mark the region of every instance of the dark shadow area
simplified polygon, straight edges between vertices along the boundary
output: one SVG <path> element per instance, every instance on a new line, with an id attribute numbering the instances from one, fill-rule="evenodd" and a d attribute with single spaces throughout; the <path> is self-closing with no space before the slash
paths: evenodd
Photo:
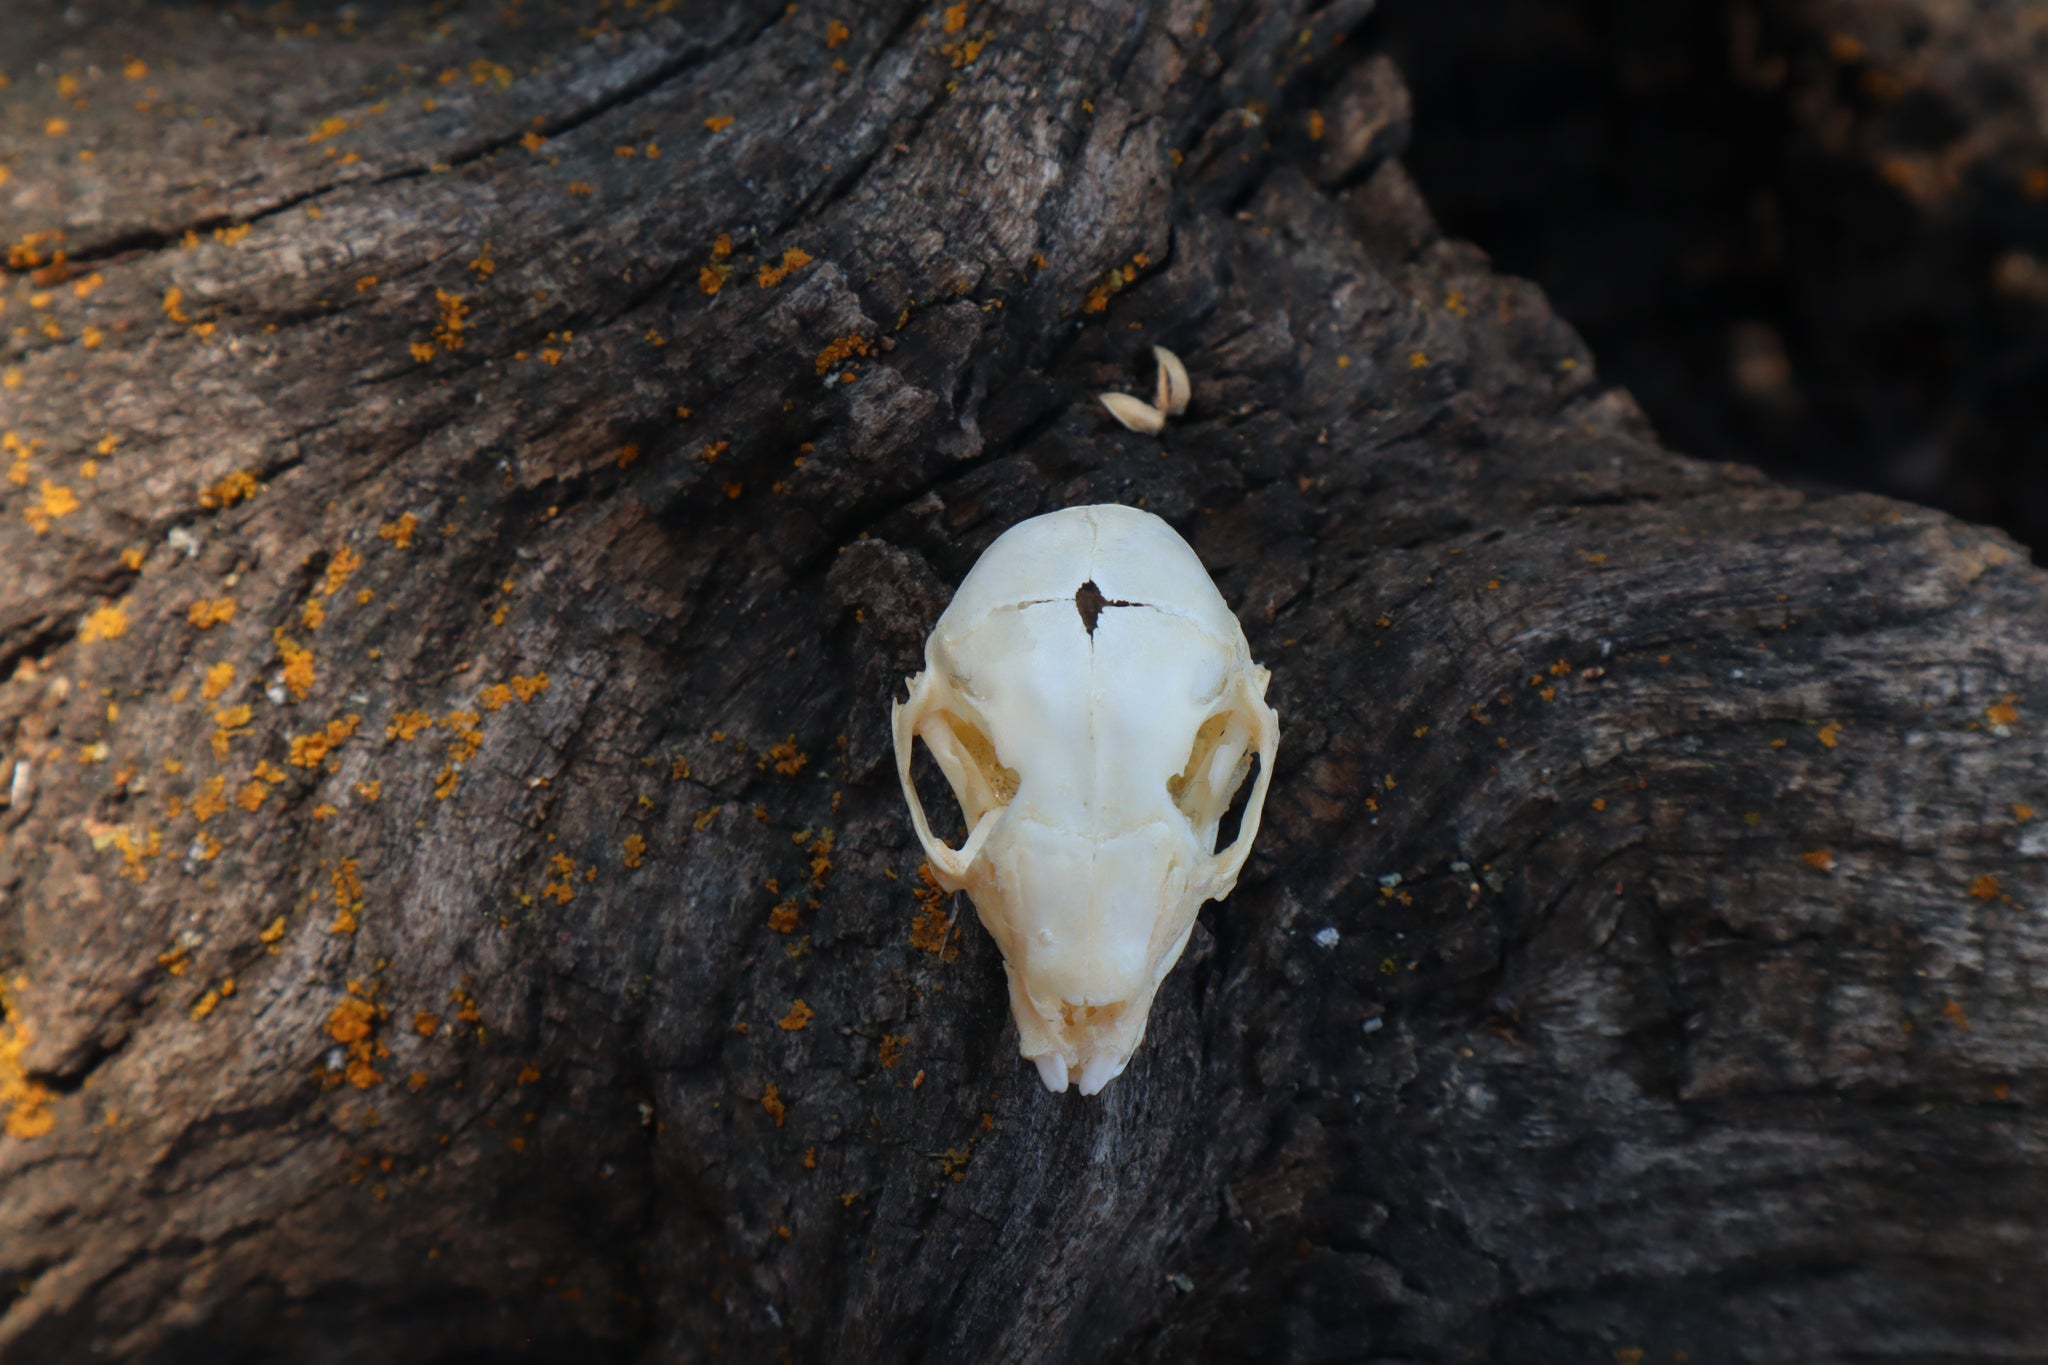
<path id="1" fill-rule="evenodd" d="M 1476 241 L 1505 269 L 1535 279 L 1593 346 L 1605 378 L 1632 391 L 1670 445 L 1697 456 L 1750 462 L 1802 487 L 1875 490 L 2002 526 L 2032 547 L 2048 543 L 2048 465 L 2038 447 L 2048 416 L 2048 171 L 2030 162 L 2023 92 L 2001 88 L 1991 56 L 2017 36 L 1968 34 L 1988 59 L 1974 64 L 1953 35 L 1895 25 L 1881 52 L 1851 34 L 1808 27 L 1806 6 L 1699 0 L 1644 6 L 1616 0 L 1387 1 L 1366 36 L 1393 55 L 1415 93 L 1414 141 L 1405 159 L 1447 232 Z"/>

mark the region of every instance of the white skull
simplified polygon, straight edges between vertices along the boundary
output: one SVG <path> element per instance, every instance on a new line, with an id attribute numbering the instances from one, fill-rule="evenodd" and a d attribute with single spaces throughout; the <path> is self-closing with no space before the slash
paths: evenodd
<path id="1" fill-rule="evenodd" d="M 1200 905 L 1230 894 L 1257 832 L 1278 743 L 1277 715 L 1263 700 L 1270 673 L 1252 662 L 1243 631 L 1191 548 L 1163 519 L 1132 507 L 1094 504 L 1025 520 L 999 537 L 972 568 L 926 643 L 926 664 L 892 714 L 899 774 L 919 839 L 941 887 L 967 891 L 1004 957 L 1021 1050 L 1054 1093 L 1073 1082 L 1091 1096 L 1123 1071 L 1140 1041 L 1156 988 L 1184 950 Z M 959 801 L 969 832 L 957 849 L 934 837 L 911 778 L 915 739 L 922 737 Z M 1218 825 L 1257 754 L 1260 772 L 1234 842 L 1215 852 Z"/>

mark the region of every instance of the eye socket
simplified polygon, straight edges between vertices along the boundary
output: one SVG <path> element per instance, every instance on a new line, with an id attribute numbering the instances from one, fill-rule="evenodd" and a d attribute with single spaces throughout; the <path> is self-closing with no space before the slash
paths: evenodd
<path id="1" fill-rule="evenodd" d="M 928 719 L 919 725 L 917 733 L 939 768 L 960 808 L 965 828 L 971 830 L 987 811 L 1010 803 L 1018 792 L 1019 773 L 1002 763 L 994 743 L 980 725 L 948 707 L 931 712 Z"/>
<path id="2" fill-rule="evenodd" d="M 1229 841 L 1218 842 L 1219 828 L 1257 760 L 1249 751 L 1253 730 L 1240 710 L 1213 714 L 1198 728 L 1183 772 L 1166 780 L 1170 797 L 1195 827 L 1202 846 L 1212 852 Z M 1242 803 L 1235 803 L 1241 816 Z"/>

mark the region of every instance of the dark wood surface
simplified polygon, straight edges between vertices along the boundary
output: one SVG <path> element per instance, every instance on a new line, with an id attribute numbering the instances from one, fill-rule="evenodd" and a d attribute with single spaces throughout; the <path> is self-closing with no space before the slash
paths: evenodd
<path id="1" fill-rule="evenodd" d="M 986 4 L 322 7 L 18 6 L 0 56 L 0 237 L 14 247 L 0 327 L 0 675 L 0 856 L 0 1360 L 1821 1361 L 2024 1359 L 2046 1351 L 2042 861 L 2048 827 L 2037 692 L 2048 649 L 2042 575 L 2001 535 L 1876 497 L 1815 498 L 1668 453 L 1539 293 L 1438 232 L 1398 159 L 1411 113 L 1397 73 L 1353 38 L 1364 3 Z M 886 706 L 953 585 L 996 534 L 1026 515 L 1091 500 L 1145 505 L 1189 537 L 1270 667 L 1283 738 L 1263 835 L 1235 896 L 1206 910 L 1130 1070 L 1097 1100 L 1048 1096 L 1016 1054 L 997 954 L 968 911 L 926 892 L 887 753 Z M 1188 361 L 1195 404 L 1160 440 L 1116 428 L 1091 395 L 1147 385 L 1154 342 Z"/>

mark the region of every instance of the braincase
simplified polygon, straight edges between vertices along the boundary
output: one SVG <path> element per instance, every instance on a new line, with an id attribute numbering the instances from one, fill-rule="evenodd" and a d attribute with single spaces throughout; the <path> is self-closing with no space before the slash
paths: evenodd
<path id="1" fill-rule="evenodd" d="M 1108 503 L 1066 509 L 1020 522 L 993 541 L 961 584 L 939 625 L 960 634 L 1002 608 L 1037 602 L 1073 601 L 1084 584 L 1092 582 L 1107 601 L 1144 603 L 1186 618 L 1226 646 L 1245 651 L 1243 632 L 1193 550 L 1164 520 L 1143 510 Z"/>
<path id="2" fill-rule="evenodd" d="M 931 637 L 930 663 L 962 696 L 955 701 L 963 719 L 985 729 L 1001 763 L 1020 776 L 1019 802 L 1070 820 L 1081 811 L 1100 833 L 1156 817 L 1169 798 L 1167 781 L 1183 772 L 1198 728 L 1224 701 L 1228 681 L 1249 662 L 1243 634 L 1192 551 L 1162 520 L 1134 509 L 1103 506 L 1073 509 L 1021 524 L 996 542 L 978 563 Z M 1079 596 L 1090 581 L 1096 586 L 1085 611 Z"/>

